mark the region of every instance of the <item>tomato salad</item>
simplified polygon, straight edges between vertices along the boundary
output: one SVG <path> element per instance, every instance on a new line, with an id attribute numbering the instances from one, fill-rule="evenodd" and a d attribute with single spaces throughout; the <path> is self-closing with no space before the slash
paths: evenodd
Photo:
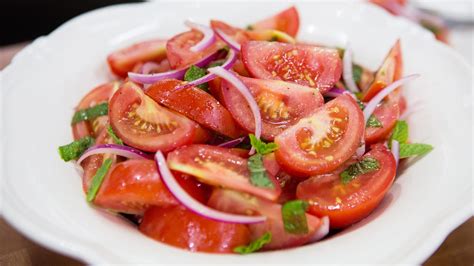
<path id="1" fill-rule="evenodd" d="M 299 15 L 294 6 L 271 17 L 242 28 L 212 19 L 209 26 L 185 21 L 190 30 L 169 38 L 144 41 L 111 53 L 107 58 L 111 70 L 118 79 L 94 88 L 78 104 L 71 123 L 74 141 L 59 148 L 61 159 L 75 163 L 81 171 L 83 189 L 90 204 L 133 218 L 142 233 L 161 242 L 192 251 L 241 254 L 300 246 L 320 240 L 333 231 L 347 227 L 368 216 L 382 200 L 394 181 L 399 159 L 424 155 L 432 149 L 431 145 L 408 142 L 408 124 L 403 120 L 407 107 L 401 86 L 419 76 L 415 75 L 403 76 L 401 41 L 396 42 L 377 71 L 373 72 L 353 62 L 349 45 L 344 49 L 298 41 Z"/>

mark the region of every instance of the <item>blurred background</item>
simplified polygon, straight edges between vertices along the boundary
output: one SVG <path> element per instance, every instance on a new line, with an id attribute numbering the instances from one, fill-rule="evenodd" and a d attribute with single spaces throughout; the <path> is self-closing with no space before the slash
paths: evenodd
<path id="1" fill-rule="evenodd" d="M 15 54 L 39 36 L 46 35 L 63 23 L 71 18 L 90 10 L 114 4 L 134 2 L 143 2 L 135 0 L 78 0 L 74 1 L 54 0 L 0 0 L 0 69 L 4 68 Z M 369 1 L 385 9 L 394 15 L 404 17 L 418 23 L 434 33 L 438 40 L 451 46 L 458 52 L 472 65 L 474 61 L 473 55 L 474 45 L 474 0 L 371 0 Z M 50 251 L 30 241 L 19 233 L 0 218 L 0 265 L 80 265 L 83 263 Z M 474 265 L 474 218 L 471 218 L 448 236 L 440 248 L 426 261 L 423 265 Z"/>

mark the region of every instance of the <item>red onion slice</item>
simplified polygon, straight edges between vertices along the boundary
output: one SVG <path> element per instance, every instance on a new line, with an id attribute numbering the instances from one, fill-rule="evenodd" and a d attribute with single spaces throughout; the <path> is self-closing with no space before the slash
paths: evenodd
<path id="1" fill-rule="evenodd" d="M 347 91 L 345 90 L 340 88 L 334 87 L 331 89 L 325 93 L 324 92 L 324 96 L 329 97 L 335 98 L 341 95 Z"/>
<path id="2" fill-rule="evenodd" d="M 330 225 L 330 221 L 328 217 L 329 216 L 325 216 L 321 218 L 321 221 L 322 223 L 311 239 L 311 242 L 314 242 L 319 240 L 323 238 L 329 233 Z"/>
<path id="3" fill-rule="evenodd" d="M 154 62 L 147 62 L 145 63 L 144 63 L 141 69 L 141 73 L 144 74 L 148 74 L 152 73 L 153 70 L 158 68 L 159 66 L 160 65 Z"/>
<path id="4" fill-rule="evenodd" d="M 258 105 L 247 87 L 236 75 L 229 71 L 221 67 L 214 67 L 208 69 L 209 72 L 214 74 L 225 80 L 231 84 L 240 92 L 247 102 L 253 114 L 255 122 L 255 132 L 254 134 L 258 140 L 261 136 L 262 126 L 262 121 L 260 111 Z M 254 148 L 252 147 L 250 154 L 254 154 Z"/>
<path id="5" fill-rule="evenodd" d="M 357 148 L 356 152 L 356 156 L 358 157 L 362 157 L 365 153 L 366 149 L 365 145 L 364 136 L 366 134 L 363 134 L 361 143 L 359 147 Z"/>
<path id="6" fill-rule="evenodd" d="M 166 159 L 161 151 L 158 151 L 155 156 L 155 160 L 163 182 L 176 199 L 187 208 L 197 214 L 210 219 L 222 222 L 244 224 L 250 224 L 264 222 L 266 219 L 266 217 L 260 216 L 248 216 L 238 215 L 227 213 L 221 212 L 204 205 L 192 197 L 181 187 L 172 174 L 170 170 L 167 165 Z"/>
<path id="7" fill-rule="evenodd" d="M 236 51 L 240 51 L 241 49 L 241 45 L 226 34 L 221 30 L 219 29 L 215 29 L 216 34 L 232 49 Z"/>
<path id="8" fill-rule="evenodd" d="M 396 163 L 397 167 L 398 166 L 399 160 L 399 142 L 396 140 L 392 140 L 391 143 L 391 151 L 395 159 Z"/>
<path id="9" fill-rule="evenodd" d="M 372 114 L 376 108 L 377 106 L 386 96 L 399 87 L 404 84 L 419 77 L 421 75 L 417 74 L 413 74 L 402 78 L 392 83 L 388 86 L 382 90 L 368 102 L 363 111 L 365 120 L 365 125 Z"/>
<path id="10" fill-rule="evenodd" d="M 355 82 L 353 77 L 352 58 L 352 52 L 351 48 L 349 44 L 347 44 L 344 54 L 343 59 L 343 76 L 344 82 L 346 86 L 350 91 L 354 93 L 359 92 L 359 90 Z"/>
<path id="11" fill-rule="evenodd" d="M 197 86 L 204 83 L 208 82 L 216 78 L 216 75 L 212 73 L 208 73 L 208 74 L 200 78 L 190 82 L 186 83 L 183 85 L 176 88 L 176 90 L 178 90 L 193 86 Z M 228 53 L 226 61 L 223 63 L 221 67 L 227 70 L 231 69 L 237 59 L 237 55 L 235 51 L 231 49 Z"/>
<path id="12" fill-rule="evenodd" d="M 185 25 L 192 29 L 202 32 L 204 36 L 201 41 L 196 44 L 190 48 L 190 51 L 194 52 L 198 52 L 203 50 L 207 48 L 212 45 L 215 41 L 216 37 L 214 32 L 210 27 L 192 22 L 188 20 L 188 21 L 185 22 Z"/>
<path id="13" fill-rule="evenodd" d="M 247 137 L 243 137 L 235 139 L 219 144 L 218 146 L 221 147 L 228 148 L 232 148 L 244 141 L 244 139 Z"/>
<path id="14" fill-rule="evenodd" d="M 152 84 L 158 81 L 166 79 L 182 79 L 186 72 L 189 67 L 185 67 L 187 68 L 183 68 L 166 72 L 153 74 L 144 74 L 129 72 L 128 77 L 133 81 L 138 83 L 147 84 Z M 194 64 L 199 67 L 203 67 L 207 65 L 215 59 L 220 51 L 217 51 L 205 57 L 199 61 Z"/>
<path id="15" fill-rule="evenodd" d="M 78 166 L 83 160 L 92 155 L 98 154 L 102 154 L 106 153 L 118 155 L 124 157 L 131 159 L 153 159 L 152 155 L 150 155 L 134 148 L 126 146 L 114 144 L 103 144 L 101 145 L 97 145 L 90 148 L 85 151 L 77 161 Z"/>

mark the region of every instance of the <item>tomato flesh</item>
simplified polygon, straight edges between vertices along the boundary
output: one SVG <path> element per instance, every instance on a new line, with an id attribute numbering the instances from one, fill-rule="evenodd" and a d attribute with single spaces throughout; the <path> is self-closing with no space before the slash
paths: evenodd
<path id="1" fill-rule="evenodd" d="M 309 232 L 306 234 L 290 234 L 285 231 L 281 214 L 281 205 L 276 203 L 271 202 L 261 198 L 251 196 L 230 190 L 215 188 L 209 200 L 209 206 L 221 211 L 238 214 L 253 215 L 262 215 L 268 218 L 264 223 L 253 224 L 249 225 L 252 240 L 257 239 L 267 232 L 272 232 L 272 241 L 264 246 L 263 250 L 279 249 L 298 246 L 302 245 L 311 241 L 315 233 L 322 223 L 318 218 L 310 214 L 306 214 Z"/>
<path id="2" fill-rule="evenodd" d="M 207 145 L 189 145 L 191 146 L 182 147 L 172 152 L 168 156 L 168 164 L 170 169 L 194 176 L 204 183 L 215 186 L 221 186 L 256 195 L 271 200 L 276 200 L 281 192 L 279 185 L 272 175 L 268 175 L 273 184 L 274 188 L 257 187 L 250 183 L 250 173 L 247 167 L 247 159 L 240 157 L 230 150 L 225 148 Z"/>
<path id="3" fill-rule="evenodd" d="M 241 245 L 248 245 L 250 238 L 248 228 L 242 224 L 236 224 L 220 222 L 203 217 L 188 210 L 181 206 L 175 206 L 173 207 L 152 207 L 145 212 L 142 222 L 139 226 L 139 230 L 146 235 L 154 239 L 170 245 L 193 251 L 220 253 L 232 253 L 234 248 Z"/>
<path id="4" fill-rule="evenodd" d="M 267 140 L 273 140 L 275 136 L 282 132 L 287 128 L 295 124 L 302 118 L 310 114 L 324 103 L 322 95 L 317 91 L 311 88 L 287 82 L 272 80 L 263 80 L 241 77 L 242 82 L 245 84 L 258 104 L 262 118 L 262 137 Z M 247 102 L 240 92 L 229 83 L 222 80 L 222 93 L 224 102 L 230 112 L 240 126 L 248 132 L 255 132 L 255 123 L 252 112 Z"/>
<path id="5" fill-rule="evenodd" d="M 373 144 L 384 140 L 389 137 L 396 123 L 400 116 L 401 112 L 401 106 L 402 96 L 396 95 L 400 93 L 397 91 L 389 95 L 384 102 L 377 106 L 373 113 L 373 114 L 382 125 L 382 127 L 367 127 L 365 131 L 365 140 L 366 144 Z"/>
<path id="6" fill-rule="evenodd" d="M 117 164 L 109 170 L 109 173 L 104 180 L 96 197 L 94 203 L 98 206 L 120 212 L 135 214 L 142 214 L 150 206 L 158 206 L 177 205 L 178 203 L 162 182 L 156 167 L 156 163 L 152 160 L 128 160 Z"/>
<path id="7" fill-rule="evenodd" d="M 380 169 L 358 176 L 347 184 L 342 183 L 339 174 L 344 168 L 331 174 L 321 175 L 313 177 L 300 183 L 297 188 L 297 197 L 301 199 L 307 200 L 310 204 L 309 212 L 318 216 L 329 216 L 330 220 L 330 224 L 332 228 L 343 228 L 359 221 L 369 215 L 380 202 L 393 183 L 396 173 L 396 165 L 395 160 L 391 152 L 382 144 L 378 144 L 372 148 L 372 150 L 363 156 L 373 158 L 379 161 Z"/>
<path id="8" fill-rule="evenodd" d="M 299 15 L 297 9 L 293 6 L 288 8 L 273 16 L 262 20 L 252 25 L 253 29 L 257 30 L 268 29 L 275 29 L 286 33 L 294 37 L 297 35 L 299 28 Z"/>
<path id="9" fill-rule="evenodd" d="M 111 124 L 115 132 L 126 144 L 139 149 L 152 152 L 160 151 L 167 152 L 181 146 L 196 142 L 204 142 L 207 138 L 204 130 L 196 123 L 191 120 L 160 105 L 144 94 L 140 87 L 131 82 L 127 82 L 115 93 L 110 102 L 109 113 Z"/>
<path id="10" fill-rule="evenodd" d="M 313 114 L 300 120 L 299 122 L 284 131 L 275 138 L 275 142 L 280 148 L 275 152 L 277 160 L 284 170 L 293 175 L 302 177 L 330 172 L 335 169 L 352 156 L 355 152 L 360 143 L 362 135 L 364 131 L 364 118 L 362 112 L 356 102 L 349 95 L 342 95 L 327 103 Z"/>
<path id="11" fill-rule="evenodd" d="M 177 90 L 175 88 L 183 83 L 178 80 L 163 80 L 157 82 L 150 86 L 146 92 L 147 95 L 157 102 L 175 111 L 180 113 L 197 122 L 203 126 L 215 131 L 220 134 L 233 138 L 237 138 L 241 135 L 241 131 L 229 112 L 216 99 L 206 92 L 198 88 L 193 87 Z"/>
<path id="12" fill-rule="evenodd" d="M 95 88 L 91 91 L 83 98 L 75 109 L 77 111 L 95 106 L 96 105 L 106 102 L 108 102 L 112 95 L 117 90 L 119 86 L 119 82 L 109 82 L 101 85 Z M 98 137 L 97 136 L 108 122 L 108 116 L 102 116 L 97 118 L 92 121 L 81 121 L 72 125 L 73 136 L 75 140 L 88 136 Z"/>
<path id="13" fill-rule="evenodd" d="M 254 77 L 262 79 L 273 79 L 293 82 L 301 85 L 319 89 L 322 94 L 332 88 L 336 82 L 340 79 L 342 71 L 342 63 L 337 50 L 309 45 L 259 41 L 250 41 L 242 45 L 242 55 L 245 66 Z"/>
<path id="14" fill-rule="evenodd" d="M 190 48 L 199 42 L 204 36 L 200 31 L 195 30 L 191 30 L 177 35 L 168 40 L 166 47 L 167 58 L 171 67 L 174 69 L 186 67 L 191 65 L 195 63 L 204 57 L 213 53 L 223 47 L 222 43 L 218 42 L 202 51 L 196 52 L 191 51 Z"/>
<path id="15" fill-rule="evenodd" d="M 403 70 L 403 64 L 402 57 L 400 40 L 398 40 L 389 52 L 381 66 L 375 75 L 374 79 L 370 86 L 363 93 L 361 100 L 367 103 L 371 99 L 383 89 L 390 84 L 397 80 L 401 78 Z"/>
<path id="16" fill-rule="evenodd" d="M 158 39 L 156 40 L 150 40 L 134 44 L 134 45 L 118 50 L 110 54 L 107 58 L 108 63 L 110 68 L 114 74 L 123 78 L 127 77 L 127 73 L 133 70 L 134 67 L 139 63 L 143 63 L 149 61 L 153 61 L 158 62 L 166 58 L 166 41 Z"/>

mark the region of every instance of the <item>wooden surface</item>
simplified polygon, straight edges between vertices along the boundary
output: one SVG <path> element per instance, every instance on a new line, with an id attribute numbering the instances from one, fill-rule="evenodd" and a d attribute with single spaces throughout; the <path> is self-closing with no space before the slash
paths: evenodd
<path id="1" fill-rule="evenodd" d="M 83 265 L 80 261 L 75 260 L 49 250 L 31 241 L 18 232 L 9 225 L 0 217 L 0 265 L 5 266 L 10 265 L 14 266 L 33 265 Z M 470 265 L 474 265 L 474 218 L 472 217 L 450 234 L 440 247 L 424 264 L 428 266 L 443 265 Z M 25 43 L 16 45 L 0 48 L 0 70 L 9 63 L 13 55 L 24 47 Z"/>

